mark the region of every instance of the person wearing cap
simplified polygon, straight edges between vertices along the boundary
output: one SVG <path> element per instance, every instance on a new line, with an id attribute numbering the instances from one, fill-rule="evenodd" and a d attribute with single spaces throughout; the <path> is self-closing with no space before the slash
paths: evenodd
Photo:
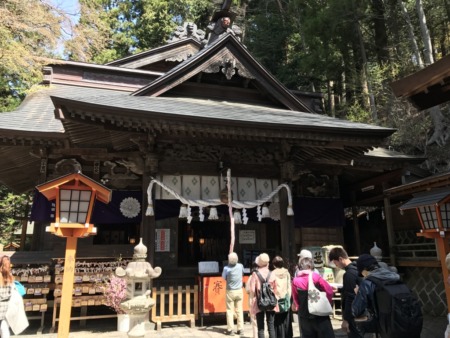
<path id="1" fill-rule="evenodd" d="M 297 255 L 299 258 L 299 260 L 305 257 L 311 258 L 312 260 L 312 253 L 311 251 L 306 249 L 302 249 L 298 255 Z"/>
<path id="2" fill-rule="evenodd" d="M 297 254 L 298 258 L 298 263 L 296 267 L 296 269 L 294 273 L 294 276 L 295 278 L 300 270 L 299 267 L 300 261 L 304 258 L 308 258 L 313 259 L 311 250 L 303 249 Z M 314 269 L 314 272 L 318 273 L 320 272 L 316 269 Z"/>
<path id="3" fill-rule="evenodd" d="M 341 247 L 333 247 L 329 253 L 329 262 L 332 262 L 337 268 L 345 270 L 343 277 L 343 286 L 341 292 L 341 299 L 343 319 L 341 326 L 342 330 L 347 334 L 349 338 L 364 338 L 364 333 L 362 328 L 356 325 L 352 312 L 352 303 L 355 297 L 354 289 L 362 280 L 358 272 L 356 262 L 351 261 L 346 251 Z"/>
<path id="4" fill-rule="evenodd" d="M 228 255 L 228 265 L 224 267 L 222 276 L 226 281 L 226 309 L 227 331 L 227 335 L 234 335 L 234 315 L 237 314 L 237 333 L 242 335 L 244 322 L 243 315 L 243 265 L 238 262 L 238 256 L 234 251 Z"/>
<path id="5" fill-rule="evenodd" d="M 368 317 L 368 323 L 370 322 L 370 318 L 374 312 L 374 303 L 375 305 L 374 295 L 376 287 L 375 283 L 367 279 L 368 276 L 372 276 L 380 280 L 394 282 L 400 280 L 400 276 L 395 272 L 383 267 L 380 267 L 375 257 L 369 254 L 361 254 L 356 262 L 358 272 L 364 277 L 359 286 L 357 285 L 354 290 L 356 294 L 352 304 L 352 314 L 356 321 L 358 321 L 362 318 Z M 365 328 L 367 332 L 373 332 L 370 328 L 366 327 Z"/>
<path id="6" fill-rule="evenodd" d="M 261 283 L 259 278 L 255 271 L 254 273 L 253 271 L 252 276 L 250 283 L 250 289 L 252 290 L 254 297 L 250 310 L 250 314 L 256 316 L 257 325 L 258 333 L 258 338 L 265 338 L 265 328 L 264 319 L 266 318 L 267 325 L 269 334 L 269 338 L 276 338 L 275 326 L 274 324 L 275 316 L 275 312 L 279 312 L 278 303 L 275 307 L 273 311 L 262 311 L 258 308 L 256 297 L 257 291 L 261 291 Z M 264 280 L 265 280 L 269 277 L 268 281 L 271 285 L 273 289 L 275 294 L 277 293 L 276 286 L 276 277 L 269 269 L 269 263 L 270 259 L 268 253 L 261 253 L 256 259 L 256 263 L 258 266 L 258 271 L 261 275 Z"/>

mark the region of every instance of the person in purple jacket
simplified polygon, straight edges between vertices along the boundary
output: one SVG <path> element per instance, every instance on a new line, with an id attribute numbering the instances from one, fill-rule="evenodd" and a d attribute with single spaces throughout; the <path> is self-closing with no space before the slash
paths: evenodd
<path id="1" fill-rule="evenodd" d="M 308 298 L 308 284 L 309 276 L 312 272 L 312 278 L 315 285 L 319 290 L 326 292 L 328 300 L 332 303 L 333 289 L 318 273 L 314 272 L 314 264 L 312 258 L 305 257 L 300 260 L 298 265 L 299 271 L 292 282 L 293 311 L 297 311 L 298 315 L 301 337 L 304 338 L 334 338 L 335 336 L 329 315 L 327 316 L 321 316 L 311 315 L 308 310 L 308 306 L 307 302 Z"/>

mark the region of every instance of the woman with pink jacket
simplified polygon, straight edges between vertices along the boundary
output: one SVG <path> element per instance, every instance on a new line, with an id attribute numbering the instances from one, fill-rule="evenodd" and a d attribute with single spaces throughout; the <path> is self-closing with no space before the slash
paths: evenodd
<path id="1" fill-rule="evenodd" d="M 275 313 L 279 311 L 277 303 L 276 307 L 270 311 L 261 311 L 258 307 L 256 297 L 257 291 L 261 290 L 261 283 L 257 274 L 255 273 L 259 272 L 265 281 L 269 276 L 268 280 L 272 287 L 276 295 L 276 276 L 269 269 L 269 263 L 270 259 L 267 253 L 261 253 L 256 259 L 256 264 L 259 266 L 257 271 L 253 272 L 250 280 L 250 284 L 249 288 L 253 293 L 253 298 L 252 305 L 250 309 L 250 314 L 256 316 L 257 325 L 258 333 L 258 338 L 265 338 L 264 331 L 264 319 L 265 317 L 269 333 L 269 338 L 276 338 L 275 327 L 274 325 Z"/>
<path id="2" fill-rule="evenodd" d="M 309 275 L 312 274 L 313 284 L 319 289 L 325 292 L 330 304 L 332 303 L 333 289 L 318 273 L 314 272 L 314 264 L 312 258 L 306 257 L 299 260 L 299 270 L 292 282 L 293 310 L 298 313 L 299 324 L 302 338 L 334 338 L 335 336 L 329 315 L 327 316 L 321 316 L 311 315 L 308 310 L 308 289 Z"/>

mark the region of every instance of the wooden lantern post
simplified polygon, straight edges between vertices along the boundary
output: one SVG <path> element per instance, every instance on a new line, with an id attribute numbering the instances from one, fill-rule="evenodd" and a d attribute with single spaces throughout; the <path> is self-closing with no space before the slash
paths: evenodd
<path id="1" fill-rule="evenodd" d="M 75 267 L 77 242 L 78 238 L 87 237 L 91 235 L 95 235 L 97 230 L 90 221 L 95 200 L 97 199 L 106 204 L 110 202 L 112 191 L 86 176 L 79 173 L 73 173 L 45 183 L 36 187 L 49 201 L 54 200 L 56 205 L 55 222 L 46 228 L 46 231 L 50 232 L 57 236 L 66 238 L 66 244 L 63 281 L 61 299 L 60 312 L 60 316 L 58 328 L 58 338 L 68 338 L 70 329 L 70 325 L 72 302 L 72 297 Z"/>
<path id="2" fill-rule="evenodd" d="M 428 192 L 415 195 L 415 197 L 401 206 L 399 210 L 415 209 L 422 228 L 416 236 L 435 239 L 438 249 L 439 258 L 443 275 L 447 306 L 447 312 L 450 313 L 450 287 L 447 282 L 449 274 L 445 261 L 447 253 L 450 251 L 449 241 L 450 235 L 450 189 L 441 190 Z"/>

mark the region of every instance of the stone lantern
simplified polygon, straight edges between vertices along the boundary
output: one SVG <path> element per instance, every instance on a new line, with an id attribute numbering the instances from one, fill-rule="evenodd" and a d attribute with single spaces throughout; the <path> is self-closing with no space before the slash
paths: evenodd
<path id="1" fill-rule="evenodd" d="M 116 275 L 125 279 L 127 283 L 127 297 L 125 301 L 121 303 L 120 307 L 126 313 L 130 315 L 130 330 L 127 335 L 130 337 L 144 337 L 146 330 L 150 326 L 149 319 L 149 312 L 156 302 L 150 297 L 151 291 L 151 279 L 160 277 L 162 270 L 160 267 L 152 268 L 151 264 L 146 260 L 147 254 L 147 248 L 142 242 L 142 237 L 139 243 L 134 249 L 133 259 L 124 270 L 122 267 L 116 268 Z"/>

